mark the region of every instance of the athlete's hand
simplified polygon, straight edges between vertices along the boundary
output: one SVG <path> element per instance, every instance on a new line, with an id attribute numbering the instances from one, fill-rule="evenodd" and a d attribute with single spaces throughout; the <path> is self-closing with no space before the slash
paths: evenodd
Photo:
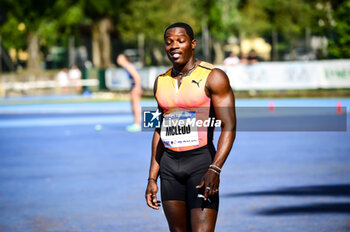
<path id="1" fill-rule="evenodd" d="M 197 189 L 202 188 L 204 185 L 204 200 L 206 200 L 211 196 L 217 194 L 217 193 L 219 189 L 220 180 L 220 176 L 216 173 L 212 171 L 208 170 L 204 176 L 203 176 L 200 184 L 196 186 Z"/>
<path id="2" fill-rule="evenodd" d="M 157 197 L 158 187 L 156 182 L 152 180 L 151 179 L 148 183 L 145 194 L 146 201 L 148 206 L 154 209 L 158 210 L 160 205 L 160 201 L 157 200 Z"/>

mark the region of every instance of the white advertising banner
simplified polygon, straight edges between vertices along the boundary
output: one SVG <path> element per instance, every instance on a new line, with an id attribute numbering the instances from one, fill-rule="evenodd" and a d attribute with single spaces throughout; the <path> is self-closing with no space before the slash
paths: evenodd
<path id="1" fill-rule="evenodd" d="M 236 90 L 276 90 L 299 89 L 335 88 L 350 88 L 350 60 L 331 60 L 329 61 L 295 62 L 263 62 L 253 65 L 220 66 L 216 66 L 226 72 L 229 78 L 232 88 Z M 130 80 L 126 72 L 120 68 L 115 68 L 106 70 L 106 84 L 109 89 L 114 90 L 123 90 L 130 89 Z M 166 71 L 168 67 L 149 67 L 138 70 L 142 80 L 141 82 L 144 89 L 152 90 L 154 83 L 156 77 Z"/>
<path id="2" fill-rule="evenodd" d="M 124 69 L 120 68 L 110 68 L 106 70 L 105 79 L 106 77 L 106 85 L 108 89 L 113 90 L 130 90 L 132 81 L 132 79 L 129 75 Z M 162 67 L 150 67 L 139 69 L 137 70 L 139 74 L 141 77 L 141 82 L 142 88 L 148 90 L 152 90 L 154 85 L 154 82 L 157 76 L 161 74 L 166 72 L 166 70 L 170 67 L 164 67 L 160 66 Z"/>
<path id="3" fill-rule="evenodd" d="M 319 77 L 322 73 L 321 66 L 312 63 L 286 62 L 267 62 L 265 63 L 260 63 L 253 65 L 241 65 L 226 67 L 228 66 L 220 66 L 219 68 L 223 69 L 227 74 L 230 80 L 230 83 L 233 89 L 240 90 L 263 90 L 302 89 L 311 89 L 318 88 Z"/>
<path id="4" fill-rule="evenodd" d="M 113 90 L 129 90 L 131 87 L 131 81 L 128 74 L 124 69 L 118 68 L 119 69 L 114 68 L 110 68 L 106 70 L 105 75 L 106 85 L 108 89 Z"/>
<path id="5" fill-rule="evenodd" d="M 320 88 L 350 88 L 350 61 L 348 60 L 337 60 L 333 61 L 329 61 L 319 62 L 322 67 L 323 71 L 323 75 L 320 75 L 320 83 L 319 81 Z"/>

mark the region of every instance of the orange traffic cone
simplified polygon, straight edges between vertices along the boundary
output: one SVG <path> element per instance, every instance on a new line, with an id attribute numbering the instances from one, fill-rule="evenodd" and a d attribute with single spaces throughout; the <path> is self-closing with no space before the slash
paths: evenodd
<path id="1" fill-rule="evenodd" d="M 275 111 L 275 105 L 273 101 L 271 100 L 269 103 L 269 112 L 272 113 Z"/>
<path id="2" fill-rule="evenodd" d="M 336 110 L 336 114 L 341 115 L 342 113 L 342 106 L 341 101 L 338 101 L 337 104 Z"/>

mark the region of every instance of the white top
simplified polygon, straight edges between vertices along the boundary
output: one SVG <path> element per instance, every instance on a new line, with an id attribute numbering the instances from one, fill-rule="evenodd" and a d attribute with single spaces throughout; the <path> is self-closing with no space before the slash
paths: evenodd
<path id="1" fill-rule="evenodd" d="M 236 56 L 234 57 L 227 57 L 224 61 L 224 65 L 236 65 L 240 63 L 240 59 Z"/>
<path id="2" fill-rule="evenodd" d="M 71 80 L 77 80 L 81 79 L 82 74 L 80 70 L 78 69 L 70 69 L 68 75 Z"/>
<path id="3" fill-rule="evenodd" d="M 57 74 L 57 78 L 60 86 L 67 86 L 68 84 L 68 76 L 67 72 L 63 71 L 61 71 Z"/>

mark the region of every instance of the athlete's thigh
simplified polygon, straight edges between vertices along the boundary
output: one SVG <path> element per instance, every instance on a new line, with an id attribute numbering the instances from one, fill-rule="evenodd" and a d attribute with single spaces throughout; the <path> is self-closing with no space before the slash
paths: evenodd
<path id="1" fill-rule="evenodd" d="M 204 196 L 205 186 L 199 189 L 195 187 L 200 184 L 203 176 L 204 176 L 204 173 L 198 173 L 198 174 L 191 176 L 187 181 L 187 198 L 188 206 L 190 209 L 199 208 L 203 209 L 207 208 L 216 210 L 217 211 L 219 207 L 219 194 L 217 193 L 211 196 L 206 200 L 204 200 Z"/>
<path id="2" fill-rule="evenodd" d="M 191 210 L 191 218 L 192 232 L 213 232 L 215 229 L 215 227 L 217 216 L 218 211 L 214 209 L 206 208 L 203 209 L 199 208 L 195 208 Z"/>
<path id="3" fill-rule="evenodd" d="M 218 193 L 208 198 L 208 200 L 204 201 L 204 188 L 198 189 L 194 187 L 200 183 L 201 179 L 204 174 L 199 174 L 194 176 L 193 176 L 188 180 L 187 185 L 188 202 L 191 214 L 191 223 L 193 232 L 200 231 L 214 231 L 216 222 L 219 205 L 219 197 Z"/>
<path id="4" fill-rule="evenodd" d="M 137 92 L 136 88 L 133 88 L 130 93 L 131 97 L 131 98 L 133 101 L 137 100 L 139 96 Z"/>
<path id="5" fill-rule="evenodd" d="M 163 209 L 166 216 L 170 231 L 173 232 L 186 232 L 188 227 L 187 222 L 188 224 L 186 202 L 177 200 L 171 200 L 167 201 L 163 201 L 162 203 L 163 205 Z"/>
<path id="6" fill-rule="evenodd" d="M 191 222 L 186 218 L 190 215 L 187 211 L 186 196 L 186 185 L 177 180 L 170 180 L 161 178 L 161 194 L 163 209 L 167 219 L 170 231 L 182 232 L 186 232 L 187 222 Z M 164 165 L 163 167 L 162 172 L 163 178 L 165 174 L 164 169 Z"/>

